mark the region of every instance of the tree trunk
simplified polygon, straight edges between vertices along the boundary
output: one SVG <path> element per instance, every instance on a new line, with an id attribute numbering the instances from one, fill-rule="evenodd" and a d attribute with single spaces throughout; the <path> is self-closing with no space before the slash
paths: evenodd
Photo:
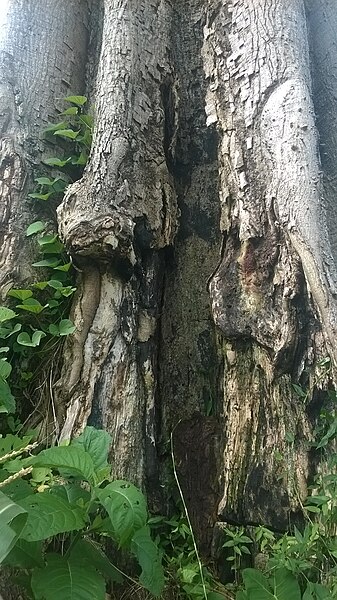
<path id="1" fill-rule="evenodd" d="M 13 283 L 13 267 L 24 265 L 19 279 L 29 275 L 23 235 L 28 209 L 22 206 L 28 184 L 45 148 L 37 133 L 55 112 L 55 98 L 84 91 L 84 63 L 87 59 L 87 88 L 95 109 L 95 131 L 91 154 L 82 179 L 70 186 L 58 210 L 59 231 L 78 271 L 77 290 L 71 313 L 77 332 L 66 341 L 62 371 L 57 386 L 57 409 L 64 439 L 78 432 L 88 423 L 108 430 L 112 436 L 111 459 L 115 476 L 130 479 L 146 488 L 154 509 L 164 510 L 170 459 L 169 440 L 173 430 L 174 458 L 195 527 L 204 551 L 208 552 L 215 522 L 262 523 L 280 529 L 297 516 L 313 466 L 308 453 L 316 397 L 314 373 L 319 359 L 329 354 L 336 367 L 336 213 L 334 202 L 336 160 L 334 86 L 336 18 L 332 1 L 264 0 L 209 1 L 207 8 L 202 0 L 103 0 L 95 13 L 95 36 L 102 29 L 101 45 L 88 44 L 89 5 L 81 0 L 49 2 L 11 0 L 9 24 L 2 42 L 1 74 L 3 134 L 1 156 L 6 231 L 0 261 L 7 261 L 1 287 L 4 294 Z M 300 382 L 313 390 L 305 406 L 291 385 Z"/>

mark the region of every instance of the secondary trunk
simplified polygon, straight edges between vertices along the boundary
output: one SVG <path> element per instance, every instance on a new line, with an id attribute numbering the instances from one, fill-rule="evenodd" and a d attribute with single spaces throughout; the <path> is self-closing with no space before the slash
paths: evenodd
<path id="1" fill-rule="evenodd" d="M 58 212 L 59 229 L 78 271 L 77 292 L 71 313 L 78 330 L 66 343 L 63 366 L 56 390 L 58 414 L 64 439 L 81 430 L 87 422 L 110 431 L 113 439 L 111 457 L 115 476 L 128 478 L 147 488 L 153 507 L 163 511 L 170 459 L 169 438 L 173 430 L 174 457 L 189 508 L 205 551 L 209 551 L 214 523 L 221 520 L 239 523 L 263 523 L 281 529 L 296 512 L 305 495 L 310 468 L 307 443 L 311 438 L 311 404 L 304 405 L 291 386 L 300 380 L 307 387 L 318 359 L 330 354 L 335 365 L 336 301 L 334 180 L 335 126 L 333 95 L 323 63 L 328 45 L 332 63 L 335 51 L 329 43 L 337 29 L 331 2 L 308 2 L 313 30 L 310 34 L 302 0 L 262 0 L 210 1 L 207 6 L 200 0 L 105 0 L 101 5 L 102 44 L 90 47 L 88 86 L 95 109 L 95 134 L 90 159 L 82 179 L 69 187 Z M 68 80 L 74 93 L 83 92 L 82 74 L 87 45 L 86 2 L 48 3 L 24 2 L 25 12 L 18 13 L 21 2 L 11 2 L 13 14 L 5 47 L 13 54 L 13 31 L 27 40 L 35 39 L 24 31 L 36 10 L 36 30 L 45 42 L 41 59 L 28 68 L 15 60 L 25 109 L 20 122 L 10 121 L 23 138 L 25 150 L 39 160 L 42 147 L 36 132 L 52 111 L 54 97 L 67 95 Z M 17 208 L 27 188 L 14 193 L 10 211 L 16 226 L 8 229 L 11 248 L 23 250 L 12 241 L 21 233 L 27 216 Z M 324 180 L 319 159 L 317 124 L 327 158 L 323 160 Z M 4 97 L 19 105 L 8 81 Z M 318 123 L 315 119 L 316 90 L 322 86 L 328 91 L 317 98 Z M 56 12 L 59 16 L 57 28 L 46 34 Z M 24 170 L 15 172 L 20 181 L 12 189 L 23 187 Z M 334 32 L 324 39 L 327 18 Z M 312 43 L 313 91 L 308 37 Z M 64 65 L 54 64 L 54 56 L 61 57 Z M 1 185 L 7 185 L 5 169 Z M 40 84 L 49 76 L 52 83 Z"/>

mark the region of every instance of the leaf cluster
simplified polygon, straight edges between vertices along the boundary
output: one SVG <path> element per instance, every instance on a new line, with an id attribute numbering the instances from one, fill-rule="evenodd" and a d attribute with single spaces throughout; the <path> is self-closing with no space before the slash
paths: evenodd
<path id="1" fill-rule="evenodd" d="M 114 585 L 121 582 L 124 576 L 109 560 L 103 549 L 102 539 L 110 538 L 118 549 L 126 550 L 135 557 L 139 565 L 139 583 L 155 596 L 160 596 L 164 586 L 164 577 L 161 559 L 161 551 L 151 537 L 146 499 L 140 490 L 130 483 L 122 480 L 112 481 L 107 458 L 111 440 L 106 432 L 88 426 L 81 435 L 67 446 L 54 447 L 43 450 L 36 455 L 23 458 L 23 453 L 28 450 L 27 439 L 23 440 L 14 435 L 0 439 L 0 459 L 2 466 L 0 473 L 0 563 L 27 571 L 26 592 L 28 597 L 35 600 L 53 600 L 60 597 L 72 600 L 105 600 L 106 584 Z M 25 479 L 19 476 L 24 473 Z"/>

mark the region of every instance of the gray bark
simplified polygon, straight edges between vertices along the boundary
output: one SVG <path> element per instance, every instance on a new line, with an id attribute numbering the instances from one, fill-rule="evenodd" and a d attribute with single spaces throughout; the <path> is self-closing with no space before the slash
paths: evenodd
<path id="1" fill-rule="evenodd" d="M 24 232 L 33 215 L 32 202 L 27 201 L 27 193 L 31 192 L 33 177 L 41 173 L 41 158 L 48 152 L 41 138 L 42 131 L 61 109 L 61 99 L 73 91 L 83 89 L 88 39 L 88 5 L 86 1 L 74 0 L 67 2 L 49 0 L 45 2 L 25 0 L 9 0 L 7 7 L 2 7 L 2 24 L 0 38 L 0 125 L 1 137 L 0 160 L 1 227 L 0 281 L 2 301 L 11 287 L 32 277 L 29 259 L 30 247 L 24 239 Z"/>
<path id="2" fill-rule="evenodd" d="M 262 523 L 281 529 L 294 517 L 305 496 L 310 468 L 307 442 L 313 437 L 310 411 L 293 392 L 292 381 L 311 385 L 306 373 L 328 352 L 336 363 L 336 253 L 334 193 L 336 161 L 334 87 L 329 75 L 334 72 L 336 25 L 332 2 L 307 1 L 308 17 L 302 0 L 260 0 L 210 1 L 207 6 L 200 0 L 102 0 L 102 45 L 89 53 L 89 90 L 95 109 L 95 132 L 91 155 L 82 179 L 69 187 L 58 212 L 60 233 L 79 272 L 72 316 L 78 330 L 66 343 L 62 371 L 56 392 L 63 439 L 81 430 L 87 422 L 108 430 L 113 438 L 111 457 L 115 476 L 128 478 L 147 488 L 153 507 L 163 509 L 169 458 L 168 439 L 173 428 L 176 464 L 196 528 L 207 553 L 215 522 Z M 38 137 L 39 126 L 54 112 L 54 98 L 65 94 L 66 79 L 74 92 L 82 92 L 86 43 L 86 3 L 44 3 L 24 2 L 36 17 L 40 58 L 28 68 L 15 57 L 18 84 L 11 84 L 3 73 L 5 106 L 13 117 L 3 119 L 9 140 L 19 131 L 23 141 L 14 160 L 38 163 L 43 149 Z M 26 215 L 16 209 L 25 192 L 24 167 L 18 168 L 9 211 L 7 242 L 13 249 L 9 265 L 18 263 L 16 235 L 21 238 Z M 35 22 L 28 11 L 17 33 L 14 16 L 21 2 L 12 0 L 13 16 L 6 41 L 7 54 L 14 54 L 13 34 L 33 44 L 36 38 L 24 29 Z M 45 35 L 56 13 L 59 28 Z M 24 122 L 16 117 L 17 105 L 24 107 Z M 62 60 L 61 75 L 52 59 L 56 56 Z M 15 89 L 21 90 L 22 103 L 15 100 Z M 287 442 L 286 433 L 294 434 L 294 443 Z M 324 152 L 320 165 L 319 136 Z M 283 461 L 276 460 L 275 450 L 283 455 Z M 75 22 L 68 17 L 81 10 Z"/>

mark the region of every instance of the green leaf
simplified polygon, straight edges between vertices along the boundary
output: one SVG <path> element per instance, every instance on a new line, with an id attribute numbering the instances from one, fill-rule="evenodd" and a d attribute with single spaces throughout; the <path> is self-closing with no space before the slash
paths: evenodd
<path id="1" fill-rule="evenodd" d="M 56 131 L 54 133 L 55 136 L 59 136 L 71 139 L 73 140 L 76 139 L 80 132 L 79 131 L 75 131 L 71 129 L 64 129 Z"/>
<path id="2" fill-rule="evenodd" d="M 5 359 L 0 359 L 0 378 L 2 378 L 4 380 L 8 378 L 11 373 L 12 369 L 12 367 L 10 363 Z"/>
<path id="3" fill-rule="evenodd" d="M 110 435 L 106 431 L 100 430 L 90 426 L 87 426 L 81 435 L 76 438 L 71 442 L 71 446 L 80 447 L 88 453 L 91 457 L 94 465 L 95 471 L 97 471 L 108 466 L 108 454 L 112 439 Z"/>
<path id="4" fill-rule="evenodd" d="M 34 285 L 33 283 L 33 287 L 40 290 L 44 290 L 48 285 L 48 282 L 46 281 L 42 281 L 38 282 L 37 281 Z"/>
<path id="5" fill-rule="evenodd" d="M 48 285 L 54 289 L 59 289 L 63 287 L 63 285 L 61 281 L 57 280 L 49 280 L 48 283 Z"/>
<path id="6" fill-rule="evenodd" d="M 43 466 L 53 468 L 60 470 L 65 470 L 74 476 L 80 477 L 85 480 L 92 482 L 94 478 L 94 465 L 91 456 L 84 450 L 80 447 L 71 446 L 60 446 L 47 449 L 41 452 L 31 460 L 34 466 Z"/>
<path id="7" fill-rule="evenodd" d="M 53 158 L 48 158 L 43 161 L 43 162 L 49 166 L 53 166 L 61 168 L 65 166 L 71 161 L 71 157 L 64 159 L 63 160 L 56 157 L 51 157 Z"/>
<path id="8" fill-rule="evenodd" d="M 284 568 L 276 570 L 269 581 L 261 572 L 255 569 L 244 569 L 242 574 L 247 594 L 249 600 L 301 600 L 301 594 L 298 582 L 294 576 Z"/>
<path id="9" fill-rule="evenodd" d="M 237 600 L 249 600 L 247 595 L 245 591 L 238 591 L 235 598 Z"/>
<path id="10" fill-rule="evenodd" d="M 17 316 L 17 315 L 13 310 L 9 309 L 6 307 L 0 306 L 0 323 L 10 320 Z"/>
<path id="11" fill-rule="evenodd" d="M 44 245 L 42 250 L 43 254 L 56 254 L 61 255 L 64 250 L 64 246 L 60 240 L 56 240 L 55 243 L 51 244 L 46 244 Z"/>
<path id="12" fill-rule="evenodd" d="M 54 124 L 51 124 L 46 128 L 44 130 L 45 133 L 52 133 L 58 130 L 61 130 L 67 127 L 67 122 L 65 121 Z"/>
<path id="13" fill-rule="evenodd" d="M 85 166 L 87 164 L 88 160 L 88 153 L 83 150 L 73 163 L 74 164 L 81 166 Z"/>
<path id="14" fill-rule="evenodd" d="M 35 600 L 105 600 L 105 582 L 103 578 L 96 570 L 93 566 L 89 565 L 84 561 L 80 561 L 70 558 L 69 560 L 59 555 L 47 555 L 47 566 L 42 569 L 35 569 L 32 574 L 31 586 L 34 594 Z"/>
<path id="15" fill-rule="evenodd" d="M 10 453 L 14 450 L 18 450 L 24 448 L 32 441 L 33 437 L 32 435 L 26 435 L 20 438 L 18 435 L 8 434 L 5 436 L 0 438 L 0 458 L 5 455 Z"/>
<path id="16" fill-rule="evenodd" d="M 74 96 L 69 96 L 64 99 L 66 101 L 76 105 L 80 107 L 87 103 L 87 98 L 86 96 L 72 95 Z"/>
<path id="17" fill-rule="evenodd" d="M 9 566 L 25 569 L 29 569 L 37 567 L 43 567 L 44 563 L 42 556 L 42 546 L 41 542 L 28 542 L 20 538 L 16 543 L 14 547 L 5 559 L 4 564 L 11 565 Z"/>
<path id="18" fill-rule="evenodd" d="M 79 117 L 79 121 L 83 122 L 89 129 L 92 129 L 93 125 L 93 118 L 92 116 L 87 114 L 88 115 L 80 115 Z"/>
<path id="19" fill-rule="evenodd" d="M 54 336 L 59 336 L 59 331 L 58 326 L 54 324 L 50 324 L 48 328 L 49 333 Z"/>
<path id="20" fill-rule="evenodd" d="M 11 390 L 7 382 L 0 377 L 0 413 L 15 413 L 15 399 L 11 392 Z"/>
<path id="21" fill-rule="evenodd" d="M 282 568 L 275 571 L 272 577 L 274 596 L 279 600 L 301 600 L 301 593 L 299 585 L 294 575 L 287 570 Z"/>
<path id="22" fill-rule="evenodd" d="M 13 501 L 0 491 L 0 565 L 14 546 L 21 533 L 23 528 L 24 528 L 27 517 L 26 511 L 20 506 L 13 502 Z"/>
<path id="23" fill-rule="evenodd" d="M 28 197 L 33 199 L 37 199 L 45 201 L 47 201 L 49 198 L 53 193 L 54 192 L 49 192 L 44 194 L 40 193 L 32 193 L 28 194 Z"/>
<path id="24" fill-rule="evenodd" d="M 46 225 L 47 224 L 42 221 L 36 221 L 29 225 L 29 226 L 26 231 L 26 235 L 27 237 L 42 231 L 45 229 Z"/>
<path id="25" fill-rule="evenodd" d="M 107 512 L 111 520 L 113 536 L 115 540 L 121 546 L 125 546 L 130 542 L 136 531 L 145 526 L 147 519 L 147 507 L 145 498 L 141 491 L 132 484 L 123 480 L 117 480 L 107 485 L 104 489 L 96 488 L 95 492 L 99 500 Z"/>
<path id="26" fill-rule="evenodd" d="M 52 183 L 56 180 L 51 180 L 50 178 L 46 177 L 38 177 L 40 178 L 36 178 L 35 180 L 39 185 L 44 186 L 42 185 L 50 187 L 54 184 Z"/>
<path id="27" fill-rule="evenodd" d="M 131 550 L 136 557 L 142 570 L 141 574 L 139 578 L 141 584 L 152 594 L 158 598 L 161 594 L 165 585 L 164 574 L 161 559 L 161 554 L 158 548 L 151 538 L 149 528 L 145 526 L 133 535 L 131 543 Z"/>
<path id="28" fill-rule="evenodd" d="M 11 289 L 7 294 L 8 296 L 16 298 L 24 302 L 27 299 L 32 297 L 34 293 L 30 290 L 24 289 Z"/>
<path id="29" fill-rule="evenodd" d="M 68 272 L 70 269 L 73 263 L 69 262 L 63 265 L 54 267 L 54 269 L 60 271 L 64 272 Z"/>
<path id="30" fill-rule="evenodd" d="M 76 107 L 69 107 L 69 108 L 62 112 L 61 114 L 64 115 L 77 115 L 78 113 L 78 108 Z"/>
<path id="31" fill-rule="evenodd" d="M 59 333 L 60 336 L 66 336 L 72 334 L 76 329 L 76 327 L 71 320 L 67 319 L 62 319 L 58 325 Z"/>
<path id="32" fill-rule="evenodd" d="M 43 236 L 38 239 L 38 244 L 41 246 L 45 246 L 43 245 L 54 243 L 57 239 L 58 237 L 56 233 L 52 233 L 54 234 L 47 234 Z"/>
<path id="33" fill-rule="evenodd" d="M 41 339 L 47 335 L 42 331 L 38 330 L 33 333 L 31 339 L 28 333 L 24 332 L 20 333 L 18 337 L 17 338 L 17 343 L 24 346 L 31 347 L 35 347 L 39 346 Z"/>
<path id="34" fill-rule="evenodd" d="M 80 484 L 76 482 L 77 483 L 68 483 L 60 485 L 53 485 L 50 490 L 50 493 L 55 494 L 67 501 L 69 503 L 73 505 L 83 506 L 88 505 L 91 499 L 91 495 L 89 491 L 83 488 Z"/>
<path id="35" fill-rule="evenodd" d="M 86 561 L 94 567 L 108 580 L 122 584 L 123 578 L 121 574 L 111 563 L 99 545 L 89 538 L 87 540 L 81 539 L 76 543 L 71 552 L 71 556 L 77 559 Z"/>
<path id="36" fill-rule="evenodd" d="M 48 267 L 53 268 L 57 267 L 60 263 L 61 261 L 57 258 L 50 257 L 50 258 L 45 259 L 32 264 L 32 266 L 37 267 Z"/>
<path id="37" fill-rule="evenodd" d="M 20 304 L 15 307 L 23 310 L 37 314 L 41 313 L 45 308 L 39 301 L 33 298 L 27 298 L 24 302 L 23 304 Z"/>
<path id="38" fill-rule="evenodd" d="M 27 521 L 20 537 L 30 542 L 35 541 L 43 540 L 61 533 L 80 530 L 85 527 L 84 512 L 80 507 L 73 507 L 65 500 L 55 495 L 45 492 L 32 495 L 20 500 L 20 506 L 27 511 L 28 515 Z"/>

